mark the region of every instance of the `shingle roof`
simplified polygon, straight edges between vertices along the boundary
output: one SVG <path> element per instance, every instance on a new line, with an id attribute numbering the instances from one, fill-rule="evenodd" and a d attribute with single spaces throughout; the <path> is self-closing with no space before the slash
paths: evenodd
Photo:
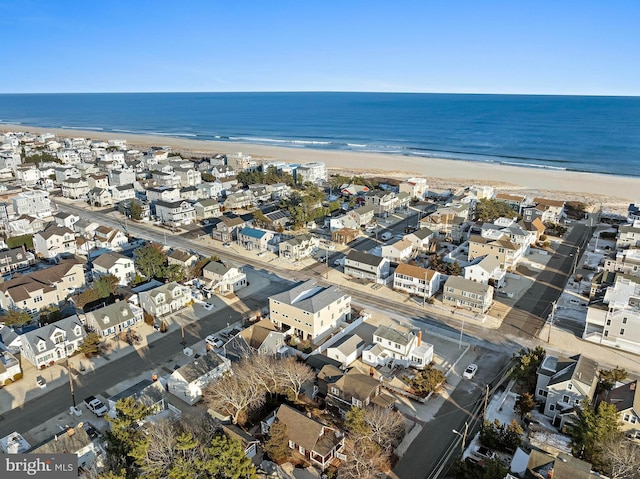
<path id="1" fill-rule="evenodd" d="M 373 334 L 374 335 L 390 341 L 396 343 L 403 345 L 407 345 L 413 338 L 413 332 L 397 326 L 380 325 Z"/>
<path id="2" fill-rule="evenodd" d="M 109 270 L 119 262 L 123 261 L 130 262 L 134 262 L 129 258 L 116 252 L 106 252 L 98 257 L 93 261 L 94 265 L 97 265 L 104 269 Z"/>
<path id="3" fill-rule="evenodd" d="M 354 369 L 340 378 L 333 384 L 344 393 L 348 397 L 354 397 L 362 401 L 371 396 L 380 385 L 379 381 L 366 374 L 361 373 L 355 370 Z"/>
<path id="4" fill-rule="evenodd" d="M 615 405 L 618 412 L 626 411 L 633 408 L 640 415 L 640 393 L 638 390 L 638 380 L 625 384 L 611 390 L 607 396 L 606 402 Z"/>
<path id="5" fill-rule="evenodd" d="M 286 425 L 288 438 L 293 442 L 307 450 L 316 452 L 324 456 L 329 453 L 339 440 L 330 430 L 323 435 L 324 426 L 318 422 L 308 417 L 302 413 L 282 403 L 275 416 L 278 420 Z M 332 435 L 335 440 L 331 441 L 324 441 L 321 439 L 330 439 Z"/>
<path id="6" fill-rule="evenodd" d="M 379 266 L 384 260 L 384 258 L 370 254 L 360 252 L 356 250 L 350 250 L 346 257 L 347 260 L 354 261 L 372 266 Z"/>
<path id="7" fill-rule="evenodd" d="M 218 354 L 213 351 L 209 351 L 204 355 L 185 365 L 176 370 L 173 374 L 179 374 L 188 384 L 198 379 L 223 365 L 224 361 Z"/>
<path id="8" fill-rule="evenodd" d="M 450 276 L 447 280 L 445 284 L 445 288 L 451 287 L 457 290 L 470 292 L 482 295 L 486 295 L 488 293 L 490 286 L 482 283 L 478 283 L 471 280 L 467 279 L 457 276 Z"/>
<path id="9" fill-rule="evenodd" d="M 400 274 L 418 279 L 424 280 L 426 276 L 427 281 L 430 281 L 436 273 L 436 271 L 405 263 L 400 263 L 396 269 L 394 274 Z"/>
<path id="10" fill-rule="evenodd" d="M 29 343 L 34 351 L 38 351 L 37 345 L 42 339 L 45 343 L 45 351 L 53 350 L 56 346 L 51 337 L 56 330 L 60 329 L 64 331 L 69 339 L 77 337 L 73 333 L 73 329 L 78 325 L 80 329 L 80 336 L 83 337 L 87 335 L 80 320 L 77 315 L 74 315 L 25 333 L 21 335 L 22 345 Z"/>

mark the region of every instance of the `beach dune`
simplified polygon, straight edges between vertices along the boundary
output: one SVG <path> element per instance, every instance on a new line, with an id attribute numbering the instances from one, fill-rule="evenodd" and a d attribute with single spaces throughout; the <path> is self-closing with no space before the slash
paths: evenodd
<path id="1" fill-rule="evenodd" d="M 324 162 L 329 169 L 344 170 L 347 174 L 386 175 L 396 178 L 405 178 L 413 175 L 427 177 L 430 185 L 468 185 L 479 183 L 492 185 L 501 190 L 515 191 L 520 190 L 551 194 L 555 196 L 565 194 L 569 198 L 574 196 L 583 201 L 621 206 L 626 203 L 639 200 L 640 178 L 522 167 L 475 162 L 375 153 L 319 150 L 307 148 L 288 148 L 250 144 L 198 140 L 163 136 L 125 134 L 88 130 L 74 130 L 29 127 L 22 125 L 4 125 L 0 127 L 2 131 L 28 131 L 36 133 L 49 132 L 61 137 L 83 137 L 95 139 L 125 139 L 130 147 L 169 146 L 174 150 L 197 153 L 217 153 L 230 154 L 241 152 L 257 159 L 263 158 L 297 163 Z"/>

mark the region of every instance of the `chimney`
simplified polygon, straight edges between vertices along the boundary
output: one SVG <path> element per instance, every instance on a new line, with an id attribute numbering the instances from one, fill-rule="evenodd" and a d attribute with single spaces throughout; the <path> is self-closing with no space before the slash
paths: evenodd
<path id="1" fill-rule="evenodd" d="M 553 479 L 553 469 L 552 469 L 547 472 L 547 479 Z"/>
<path id="2" fill-rule="evenodd" d="M 67 431 L 67 435 L 70 437 L 74 435 L 75 433 L 75 432 L 74 428 L 69 428 Z"/>
<path id="3" fill-rule="evenodd" d="M 419 330 L 417 336 L 417 346 L 419 347 L 421 346 L 422 338 L 422 332 L 423 331 Z"/>

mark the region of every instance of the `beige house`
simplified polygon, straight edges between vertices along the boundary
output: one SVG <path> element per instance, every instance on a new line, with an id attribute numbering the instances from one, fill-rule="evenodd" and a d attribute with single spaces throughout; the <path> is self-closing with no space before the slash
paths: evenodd
<path id="1" fill-rule="evenodd" d="M 77 259 L 62 260 L 59 264 L 40 270 L 32 272 L 28 275 L 18 275 L 7 281 L 0 283 L 0 306 L 5 309 L 14 308 L 25 310 L 34 315 L 46 306 L 55 305 L 66 298 L 76 289 L 85 285 L 85 278 L 83 264 Z"/>
<path id="2" fill-rule="evenodd" d="M 72 177 L 67 179 L 62 182 L 62 191 L 63 197 L 74 199 L 78 199 L 86 196 L 89 190 L 88 182 L 85 179 Z"/>
<path id="3" fill-rule="evenodd" d="M 40 232 L 36 233 L 33 237 L 34 248 L 38 254 L 45 258 L 55 258 L 60 254 L 67 253 L 76 254 L 76 244 L 74 232 L 68 228 L 64 227 L 60 227 L 54 224 L 50 224 L 46 229 Z"/>
<path id="4" fill-rule="evenodd" d="M 522 245 L 518 245 L 507 239 L 506 235 L 499 239 L 495 240 L 485 238 L 479 235 L 472 235 L 469 240 L 468 260 L 472 261 L 477 258 L 489 255 L 494 257 L 498 260 L 500 268 L 506 271 L 516 270 L 515 268 L 523 256 L 525 249 Z"/>
<path id="5" fill-rule="evenodd" d="M 327 336 L 336 330 L 342 321 L 351 318 L 351 297 L 341 292 L 337 286 L 324 287 L 320 286 L 313 280 L 308 280 L 287 291 L 269 297 L 270 319 L 278 327 L 304 340 L 316 341 Z"/>
<path id="6" fill-rule="evenodd" d="M 412 255 L 413 245 L 409 240 L 401 239 L 389 245 L 383 245 L 381 249 L 381 255 L 382 257 L 394 262 L 398 262 L 409 259 Z"/>
<path id="7" fill-rule="evenodd" d="M 469 310 L 476 313 L 484 313 L 492 306 L 493 298 L 494 288 L 488 285 L 479 283 L 456 276 L 450 276 L 445 283 L 443 291 L 443 304 L 450 306 Z"/>

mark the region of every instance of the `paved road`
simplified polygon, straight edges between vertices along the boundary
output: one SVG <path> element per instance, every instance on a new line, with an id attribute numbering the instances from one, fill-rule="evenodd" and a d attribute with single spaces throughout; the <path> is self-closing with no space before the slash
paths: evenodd
<path id="1" fill-rule="evenodd" d="M 463 431 L 465 422 L 469 423 L 468 441 L 472 439 L 475 424 L 474 419 L 479 417 L 473 414 L 474 409 L 480 411 L 484 396 L 486 384 L 496 383 L 500 376 L 496 377 L 495 371 L 502 371 L 509 359 L 506 355 L 488 351 L 481 354 L 477 361 L 480 367 L 476 376 L 473 380 L 462 379 L 437 413 L 434 419 L 427 424 L 411 444 L 405 454 L 393 470 L 389 477 L 393 479 L 426 479 L 439 466 L 441 458 L 447 454 L 453 443 L 458 441 L 458 437 L 452 430 Z M 467 363 L 459 365 L 457 373 L 460 374 Z M 458 457 L 456 452 L 453 457 Z"/>
<path id="2" fill-rule="evenodd" d="M 575 256 L 579 245 L 581 254 L 594 229 L 580 223 L 575 223 L 565 239 L 557 248 L 556 252 L 549 261 L 543 271 L 541 271 L 532 287 L 515 303 L 514 307 L 505 317 L 500 328 L 500 332 L 509 336 L 530 339 L 536 338 L 550 313 L 552 308 L 552 302 L 557 300 L 564 288 L 572 272 L 573 267 L 576 260 Z"/>

